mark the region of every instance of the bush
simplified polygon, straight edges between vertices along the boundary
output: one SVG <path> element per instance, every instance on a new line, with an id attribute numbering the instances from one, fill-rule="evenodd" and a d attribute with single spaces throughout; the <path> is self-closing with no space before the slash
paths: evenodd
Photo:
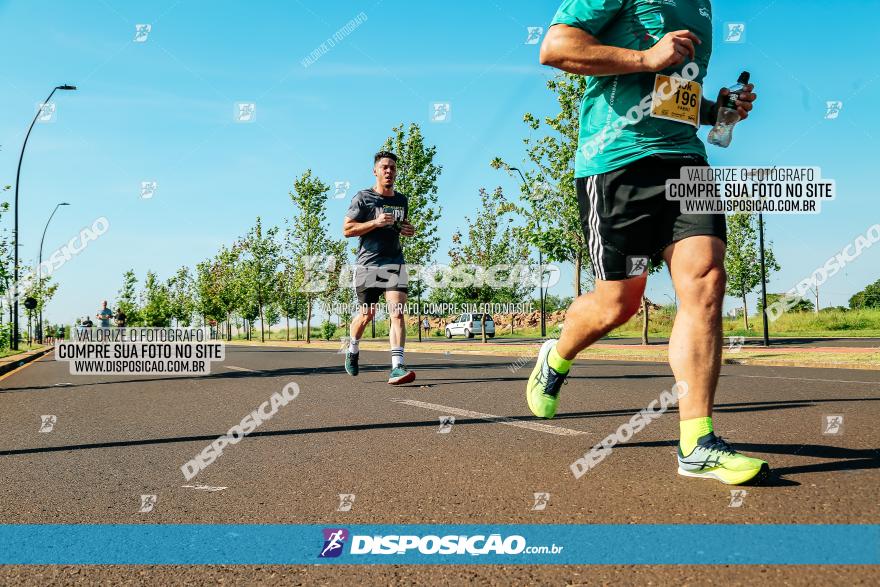
<path id="1" fill-rule="evenodd" d="M 323 339 L 328 341 L 333 339 L 336 331 L 336 327 L 333 323 L 328 320 L 323 323 L 320 331 L 320 335 Z"/>

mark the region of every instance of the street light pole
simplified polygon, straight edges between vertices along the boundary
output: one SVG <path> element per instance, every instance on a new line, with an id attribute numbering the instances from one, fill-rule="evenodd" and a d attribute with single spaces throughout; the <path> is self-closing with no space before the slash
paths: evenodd
<path id="1" fill-rule="evenodd" d="M 767 317 L 766 273 L 765 266 L 765 255 L 764 234 L 763 215 L 759 212 L 758 216 L 759 224 L 759 247 L 761 278 L 762 306 L 763 341 L 764 347 L 769 346 L 769 337 Z"/>
<path id="2" fill-rule="evenodd" d="M 19 227 L 19 190 L 21 166 L 28 139 L 33 128 L 42 111 L 42 107 L 35 115 L 28 129 L 23 143 L 17 168 L 14 201 L 14 229 L 13 233 L 14 245 L 14 262 L 13 289 L 14 300 L 13 305 L 14 309 L 11 348 L 18 351 L 19 319 L 19 310 L 18 306 L 19 288 L 19 253 L 18 249 Z M 47 104 L 57 90 L 76 90 L 76 86 L 66 85 L 54 87 L 46 99 L 42 104 Z"/>
<path id="3" fill-rule="evenodd" d="M 541 338 L 546 338 L 546 323 L 545 300 L 545 296 L 543 284 L 544 278 L 543 256 L 540 247 L 538 247 L 539 265 L 540 278 L 539 285 L 540 313 Z M 516 171 L 519 175 L 524 189 L 527 190 L 527 183 L 521 171 L 515 167 L 509 167 L 509 171 Z M 537 216 L 536 220 L 539 232 L 541 231 L 540 220 Z"/>
<path id="4" fill-rule="evenodd" d="M 41 298 L 42 298 L 42 277 L 41 273 L 42 265 L 42 257 L 43 245 L 45 237 L 49 224 L 60 206 L 69 206 L 69 203 L 65 202 L 60 202 L 55 208 L 47 221 L 41 238 L 39 251 L 38 272 L 38 285 Z M 43 304 L 41 299 L 39 307 L 39 322 L 37 328 L 37 337 L 40 344 L 43 344 L 43 332 L 42 327 L 43 323 L 42 310 Z"/>

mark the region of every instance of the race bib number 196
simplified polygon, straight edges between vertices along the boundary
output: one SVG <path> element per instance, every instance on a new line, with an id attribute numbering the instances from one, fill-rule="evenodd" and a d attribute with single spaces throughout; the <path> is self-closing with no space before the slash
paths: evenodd
<path id="1" fill-rule="evenodd" d="M 652 117 L 675 121 L 699 127 L 699 114 L 702 92 L 701 84 L 695 81 L 689 81 L 685 82 L 679 78 L 678 83 L 669 76 L 657 74 L 655 78 L 655 82 L 651 113 Z M 670 91 L 675 88 L 674 92 Z"/>

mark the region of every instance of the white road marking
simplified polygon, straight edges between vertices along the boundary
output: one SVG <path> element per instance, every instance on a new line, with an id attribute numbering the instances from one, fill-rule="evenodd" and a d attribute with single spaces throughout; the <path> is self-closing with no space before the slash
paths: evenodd
<path id="1" fill-rule="evenodd" d="M 786 379 L 786 380 L 801 381 L 827 382 L 842 383 L 852 383 L 869 384 L 880 385 L 880 381 L 869 381 L 847 380 L 827 379 L 809 378 L 774 376 L 748 375 L 741 375 L 733 374 L 728 376 L 738 377 L 757 378 Z"/>
<path id="2" fill-rule="evenodd" d="M 472 411 L 463 409 L 407 399 L 400 399 L 394 398 L 393 402 L 455 415 L 485 420 L 540 432 L 563 436 L 574 436 L 587 434 L 587 432 L 570 429 L 534 422 L 517 420 L 510 418 Z"/>
<path id="3" fill-rule="evenodd" d="M 258 371 L 236 366 L 227 365 L 223 365 L 225 368 L 244 372 L 249 372 L 254 373 L 258 372 Z"/>
<path id="4" fill-rule="evenodd" d="M 221 491 L 226 489 L 228 487 L 214 487 L 201 484 L 197 484 L 193 485 L 185 485 L 180 487 L 185 488 L 190 488 L 212 492 L 216 492 Z"/>

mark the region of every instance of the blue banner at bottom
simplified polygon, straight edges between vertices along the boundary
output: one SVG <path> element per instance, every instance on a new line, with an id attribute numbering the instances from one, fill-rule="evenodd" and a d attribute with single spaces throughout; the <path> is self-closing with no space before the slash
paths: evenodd
<path id="1" fill-rule="evenodd" d="M 70 525 L 0 525 L 0 564 L 280 564 L 742 564 L 815 564 L 832 565 L 877 564 L 880 560 L 880 525 L 344 525 Z"/>

